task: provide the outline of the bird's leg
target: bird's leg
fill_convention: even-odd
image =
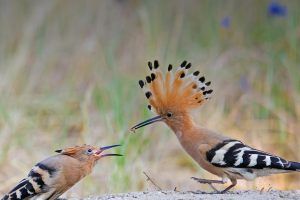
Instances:
[[[237,184],[237,180],[235,179],[231,179],[232,184],[226,188],[222,191],[220,192],[223,194],[230,190],[232,188]]]
[[[202,184],[207,184],[216,192],[221,192],[219,191],[212,185],[214,183],[219,184],[223,184],[226,182],[222,180],[216,180],[202,179],[194,177],[192,177],[190,178]],[[223,191],[227,192],[225,191],[227,188]],[[227,187],[230,189],[229,187],[231,186]]]
[[[230,179],[230,180],[232,184],[226,188],[222,191],[218,191],[212,184],[214,183],[219,184],[224,184],[227,182],[223,180],[214,180],[202,179],[194,177],[190,177],[194,180],[198,182],[203,184],[207,184],[216,192],[223,194],[230,190],[232,188],[237,184],[237,180],[235,179]]]
[[[216,180],[202,179],[194,177],[192,177],[190,178],[200,183],[205,184],[212,184],[213,183],[222,184],[226,183],[222,180]]]

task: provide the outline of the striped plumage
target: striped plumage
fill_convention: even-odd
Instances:
[[[39,197],[45,199],[56,199],[61,194],[52,190],[51,189],[54,176],[58,177],[59,170],[60,166],[59,167],[60,162],[56,162],[53,160],[57,159],[52,157],[39,163],[34,166],[29,173],[26,178],[20,181],[17,186],[12,189],[8,194],[3,197],[3,200],[7,200],[12,199],[10,200],[24,199],[34,197],[32,196]],[[50,161],[51,165],[55,164],[55,167],[50,167],[48,162]],[[59,156],[58,159],[64,159]]]
[[[56,199],[91,172],[94,166],[99,159],[106,156],[121,156],[118,154],[101,154],[104,150],[121,145],[115,145],[99,148],[89,145],[84,145],[82,146],[71,147],[60,150],[56,150],[59,154],[50,157],[36,164],[28,174],[26,178],[20,181],[17,186],[16,186],[1,199],[4,200],[36,199],[43,199],[52,200]]]
[[[236,140],[225,140],[218,144],[213,148],[206,153],[207,160],[215,166],[224,168],[227,173],[230,173],[238,179],[243,178],[248,180],[252,180],[257,177],[270,175],[271,174],[281,173],[285,173],[293,171],[300,171],[300,163],[289,161],[277,156],[255,149],[244,144],[240,141]]]
[[[222,180],[208,180],[191,177],[195,180],[204,184],[208,184],[214,188],[211,184],[223,184],[230,180],[232,184],[221,192],[226,192],[237,184],[237,179],[253,180],[257,177],[280,173],[285,173],[295,171],[300,171],[300,164],[296,162],[291,162],[265,152],[254,149],[237,140],[233,140],[223,135],[197,125],[194,121],[190,111],[198,108],[211,98],[212,89],[207,88],[211,85],[211,81],[206,81],[204,76],[199,78],[199,70],[189,74],[188,72],[191,68],[191,64],[185,61],[174,71],[172,65],[169,66],[165,76],[159,68],[158,61],[154,61],[154,66],[150,61],[148,64],[150,71],[150,75],[146,76],[146,80],[140,80],[139,85],[143,90],[149,103],[148,108],[159,115],[133,126],[132,131],[153,123],[162,121],[168,125],[173,131],[177,137],[185,151],[204,169],[220,177]]]

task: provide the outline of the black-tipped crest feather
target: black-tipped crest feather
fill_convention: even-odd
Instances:
[[[142,89],[144,86],[144,81],[140,80],[139,79],[139,84]]]
[[[183,68],[184,68],[187,63],[188,62],[184,60],[181,64],[180,67]]]
[[[203,75],[201,78],[196,79],[195,76],[197,76],[201,73],[199,71],[195,71],[189,76],[187,69],[191,68],[192,64],[185,61],[182,62],[179,69],[173,72],[171,63],[167,68],[168,72],[169,73],[163,74],[159,68],[158,70],[159,63],[155,59],[153,68],[157,70],[150,72],[150,76],[146,76],[146,82],[148,83],[143,85],[143,89],[145,87],[147,92],[145,94],[146,98],[148,99],[151,106],[156,111],[163,109],[168,106],[183,109],[187,109],[199,107],[204,101],[209,99],[212,92],[213,91],[206,88],[210,85],[210,81],[204,84],[205,79]],[[143,82],[139,82],[141,87]],[[148,63],[148,67],[150,65],[152,68],[152,65]],[[153,96],[153,98],[149,97]]]
[[[159,64],[157,60],[155,60],[154,63],[154,69],[157,69],[159,66]]]
[[[148,66],[150,70],[151,71],[153,67],[152,68],[152,64],[149,60],[148,65]]]

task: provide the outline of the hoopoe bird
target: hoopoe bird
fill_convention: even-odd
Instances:
[[[247,145],[238,140],[235,140],[195,124],[190,112],[199,107],[211,98],[213,90],[208,88],[212,82],[206,81],[204,76],[199,77],[199,71],[188,73],[191,63],[184,62],[174,71],[172,65],[169,65],[165,76],[160,69],[158,61],[154,61],[154,64],[148,62],[150,73],[145,80],[140,80],[139,85],[144,90],[145,95],[149,102],[148,108],[159,115],[140,123],[131,128],[133,132],[142,127],[157,122],[163,121],[172,129],[185,150],[202,168],[215,175],[219,176],[222,180],[210,180],[191,177],[195,180],[203,184],[209,184],[218,193],[213,184],[224,184],[230,180],[232,184],[220,192],[225,193],[237,184],[237,179],[241,179],[252,180],[258,177],[281,173],[286,173],[296,171],[300,172],[300,163],[296,162],[288,161],[282,158],[263,151],[258,150]]]
[[[119,145],[114,145],[102,147],[97,147],[89,145],[70,147],[55,151],[59,154],[50,157],[38,163],[32,168],[27,177],[22,180],[7,194],[1,199],[4,200],[36,199],[51,200],[56,199],[73,186],[83,178],[92,172],[92,170],[98,160],[104,157],[111,156],[123,156],[119,154],[102,154],[103,151],[111,148],[121,146]]]

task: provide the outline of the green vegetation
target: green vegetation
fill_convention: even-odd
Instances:
[[[275,16],[268,14],[268,1],[179,1],[137,1],[133,0],[95,1],[1,1],[0,6],[0,178],[1,185],[0,192],[5,192],[24,176],[36,162],[54,153],[57,148],[85,143],[100,145],[122,143],[123,147],[116,151],[125,155],[123,158],[108,158],[99,162],[92,175],[81,182],[70,193],[79,196],[109,192],[119,192],[152,189],[142,172],[147,171],[163,189],[200,189],[199,185],[188,179],[192,176],[210,176],[192,162],[181,149],[174,135],[163,125],[152,126],[140,130],[134,134],[129,132],[130,126],[154,114],[147,110],[144,95],[138,86],[137,81],[146,76],[147,70],[146,64],[148,60],[158,59],[163,67],[170,63],[177,65],[183,60],[191,61],[194,69],[198,69],[211,80],[214,91],[213,99],[194,114],[202,125],[247,142],[253,146],[299,161],[300,131],[300,65],[300,17],[298,1],[282,1],[288,12],[283,16]],[[243,188],[267,188],[270,183],[273,188],[284,189],[298,188],[299,176],[280,175],[246,184]]]

